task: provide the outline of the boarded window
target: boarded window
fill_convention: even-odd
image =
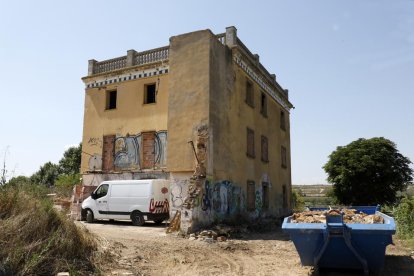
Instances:
[[[250,181],[247,181],[247,210],[250,211],[254,211],[255,209],[255,183],[256,182],[248,180]]]
[[[254,142],[254,131],[252,129],[248,128],[247,129],[247,153],[246,153],[248,157],[250,157],[254,158],[255,156],[255,152],[254,147],[255,149]]]
[[[283,203],[282,207],[285,209],[286,209],[288,204],[287,203],[287,194],[286,185],[284,185],[283,184],[282,189],[283,195],[282,193],[283,199]]]
[[[280,114],[280,127],[282,130],[286,130],[286,122],[285,115],[284,111],[281,111]]]
[[[248,80],[246,80],[246,98],[245,100],[246,102],[249,106],[254,107],[254,96],[253,83]]]
[[[106,108],[107,110],[112,109],[116,109],[117,103],[117,92],[116,90],[114,91],[106,91]]]
[[[262,182],[262,204],[263,204],[262,208],[265,210],[267,210],[269,207],[269,186],[267,182]]]
[[[150,169],[154,167],[155,159],[155,132],[146,132],[142,133],[142,147],[143,161],[142,168],[145,169]]]
[[[262,92],[261,95],[261,106],[260,113],[265,117],[267,117],[267,98],[265,94],[265,93]]]
[[[287,168],[287,152],[286,148],[287,147],[281,146],[281,165],[283,168]]]
[[[262,135],[261,138],[261,160],[264,162],[269,162],[268,157],[268,141],[267,137],[266,137]]]
[[[144,104],[156,103],[156,84],[147,84],[149,85],[145,85],[144,102]]]
[[[114,145],[115,139],[115,135],[105,135],[107,136],[103,136],[102,158],[102,170],[105,172],[112,171],[114,167],[114,152],[115,148]]]

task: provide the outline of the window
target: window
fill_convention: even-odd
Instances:
[[[246,153],[248,157],[254,158],[255,157],[254,142],[254,131],[252,129],[248,128],[247,129],[247,153]]]
[[[267,182],[262,182],[262,207],[265,211],[266,210],[269,208],[269,186]]]
[[[246,80],[246,98],[245,100],[246,102],[249,106],[254,107],[254,96],[253,83],[248,80]]]
[[[247,210],[250,211],[254,211],[255,209],[255,182],[253,181],[248,180],[247,183]]]
[[[265,94],[265,93],[262,92],[261,95],[261,106],[260,113],[265,117],[267,117],[267,98]]]
[[[268,141],[267,137],[266,137],[262,135],[261,138],[261,160],[264,162],[269,162],[268,157]]]
[[[281,148],[281,165],[283,168],[287,168],[287,151],[285,147],[283,145]]]
[[[144,102],[144,104],[156,103],[156,83],[152,84],[145,85]]]
[[[106,94],[106,109],[108,110],[112,109],[116,109],[117,103],[117,91],[115,90],[113,91],[107,91]]]
[[[284,111],[281,111],[280,114],[280,127],[282,130],[286,130],[285,115]]]
[[[102,185],[97,189],[95,193],[98,199],[99,198],[100,198],[107,195],[108,190],[109,186],[108,184],[104,184]]]

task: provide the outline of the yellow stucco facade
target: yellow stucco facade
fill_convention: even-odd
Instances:
[[[170,193],[170,214],[187,209],[181,223],[194,227],[242,215],[247,218],[255,218],[265,216],[283,216],[290,211],[291,178],[290,159],[290,110],[292,106],[288,99],[288,92],[282,88],[260,63],[258,55],[253,55],[238,38],[235,27],[229,27],[224,34],[215,35],[209,29],[171,37],[169,46],[140,53],[130,50],[126,56],[102,62],[89,61],[89,73],[83,80],[86,86],[83,140],[82,171],[84,185],[98,185],[100,181],[110,179],[166,178],[171,180]]]

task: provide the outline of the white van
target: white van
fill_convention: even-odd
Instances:
[[[169,218],[169,180],[149,179],[147,180],[125,180],[105,181],[100,184],[90,197],[84,200],[82,204],[82,219],[90,223],[97,219],[132,220],[133,225],[141,226],[148,220],[153,221],[158,224]]]

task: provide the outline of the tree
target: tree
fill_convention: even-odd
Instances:
[[[81,143],[76,147],[71,147],[67,150],[65,151],[63,156],[61,160],[59,162],[59,170],[61,174],[71,175],[74,174],[78,174],[80,171],[81,159],[82,145]]]
[[[336,197],[340,203],[348,205],[363,205],[392,204],[396,202],[397,198],[397,192],[405,190],[407,186],[413,179],[413,171],[410,167],[411,161],[397,150],[395,143],[382,137],[375,137],[377,138],[365,139],[361,138],[345,146],[340,146],[329,156],[329,160],[323,167],[328,175],[327,181],[333,184],[333,190]]]
[[[70,196],[72,193],[73,186],[80,183],[80,178],[81,178],[80,174],[68,174],[70,175],[62,174],[64,175],[59,175],[55,182],[55,190],[59,195]]]
[[[53,186],[59,174],[59,166],[50,162],[48,162],[41,166],[39,170],[31,176],[31,182],[35,184],[39,184],[47,186]]]
[[[29,177],[24,176],[20,175],[22,176],[12,177],[7,183],[7,185],[16,187],[17,186],[22,186],[30,184],[31,182]]]

